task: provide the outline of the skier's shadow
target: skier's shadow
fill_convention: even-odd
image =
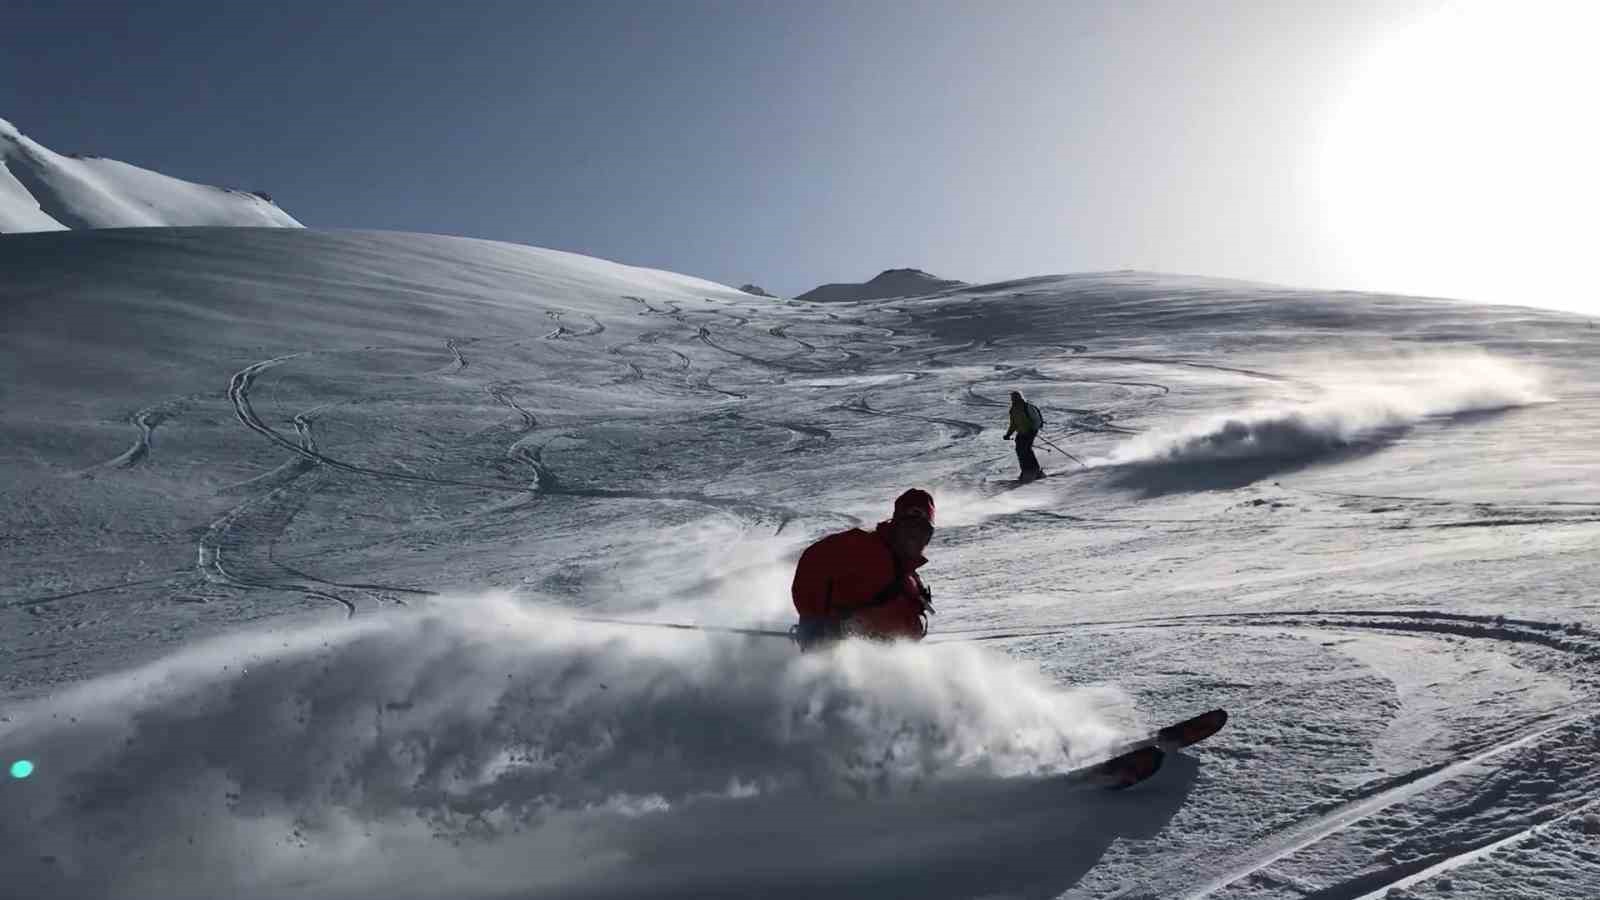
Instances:
[[[1074,788],[1058,780],[1014,779],[938,787],[903,798],[843,801],[825,798],[718,802],[680,819],[669,828],[640,828],[625,847],[636,866],[618,882],[581,891],[588,896],[719,897],[889,897],[966,898],[989,895],[1054,897],[1076,885],[1117,839],[1152,839],[1182,806],[1194,784],[1199,766],[1193,759],[1171,753],[1159,775],[1126,791]]]

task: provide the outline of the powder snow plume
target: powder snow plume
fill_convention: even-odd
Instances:
[[[1089,461],[1093,465],[1156,465],[1264,460],[1308,460],[1391,436],[1428,418],[1512,408],[1550,400],[1542,391],[1540,373],[1527,365],[1476,351],[1384,357],[1317,367],[1302,378],[1320,387],[1317,399],[1295,404],[1264,405],[1232,414],[1201,419],[1173,428],[1140,435],[1114,448],[1108,456]]]
[[[97,680],[14,711],[0,728],[0,752],[37,761],[35,777],[9,785],[0,814],[0,879],[29,896],[124,897],[280,896],[395,897],[703,893],[705,877],[760,893],[783,867],[828,858],[833,833],[853,832],[837,865],[880,865],[860,843],[923,828],[928,844],[953,859],[943,803],[990,809],[999,823],[1011,815],[1102,815],[1006,787],[1068,766],[1120,737],[1105,717],[1126,718],[1125,702],[1112,693],[1065,693],[1029,667],[972,646],[875,646],[852,642],[831,652],[801,655],[785,642],[586,624],[494,596],[443,600],[417,612],[328,627],[225,638],[123,675]],[[810,834],[803,858],[791,859],[792,842]],[[882,851],[904,855],[916,843],[891,842]],[[939,784],[963,795],[942,801]]]

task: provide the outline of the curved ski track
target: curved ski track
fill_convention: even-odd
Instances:
[[[125,451],[112,459],[75,472],[78,477],[91,478],[96,472],[108,469],[127,469],[135,467],[144,462],[152,451],[153,432],[159,425],[182,412],[189,405],[193,398],[186,397],[157,403],[139,410],[128,417],[128,422],[137,429],[137,435],[133,444]]]
[[[1203,858],[1185,858],[1140,877],[1137,882],[1102,897],[1135,900],[1182,897],[1186,900],[1202,900],[1254,876],[1275,863],[1379,813],[1453,779],[1489,768],[1495,757],[1536,744],[1564,729],[1591,728],[1598,718],[1591,712],[1570,712],[1580,701],[1522,722],[1520,727],[1455,759],[1423,766],[1359,791],[1335,808],[1321,810],[1218,859],[1212,850]],[[1323,611],[1314,609],[1202,614],[1098,621],[994,634],[947,632],[945,640],[1002,640],[1106,628],[1197,628],[1201,629],[1278,628],[1325,630],[1368,630],[1459,637],[1533,646],[1561,653],[1581,664],[1578,674],[1558,661],[1539,666],[1578,685],[1600,686],[1600,638],[1572,625],[1499,616],[1424,610],[1355,610]],[[1564,818],[1597,802],[1584,797],[1511,814],[1517,824],[1452,849],[1354,876],[1304,896],[1327,900],[1362,900],[1469,862],[1525,837],[1532,828]]]
[[[197,566],[202,576],[210,582],[247,589],[260,588],[298,591],[312,597],[340,604],[351,618],[357,613],[355,603],[342,596],[297,582],[274,577],[273,570],[280,568],[306,578],[312,578],[276,562],[273,552],[276,541],[320,484],[319,461],[283,471],[284,483],[268,492],[245,501],[212,522],[199,542]],[[325,404],[293,416],[300,447],[311,454],[316,452],[312,422],[316,413],[335,404]],[[236,553],[243,568],[231,570],[229,561]],[[261,561],[252,562],[249,555],[253,551],[262,555]]]
[[[557,310],[546,311],[547,316],[556,322],[558,327],[553,331],[543,336],[547,339],[555,340],[573,337],[584,337],[597,335],[605,332],[605,326],[591,314],[583,313],[591,322],[590,327],[580,330],[569,329],[562,321],[566,312]]]
[[[838,404],[834,408],[862,415],[896,418],[918,421],[939,425],[950,430],[949,441],[936,447],[913,454],[918,456],[948,448],[958,441],[973,437],[985,430],[984,425],[964,420],[925,416],[880,410],[871,406],[867,393],[863,392]]]
[[[1481,766],[1504,753],[1532,744],[1553,733],[1589,718],[1585,715],[1570,715],[1474,754],[1443,765],[1429,766],[1404,775],[1369,796],[1354,799],[1333,810],[1297,824],[1229,857],[1223,871],[1209,876],[1197,886],[1174,895],[1164,887],[1152,893],[1147,882],[1136,893],[1112,895],[1119,897],[1180,897],[1184,900],[1200,900],[1239,882],[1297,852],[1368,817]],[[1412,867],[1386,868],[1310,894],[1328,900],[1353,897],[1358,890],[1363,895],[1380,888],[1383,892],[1406,876],[1416,874]],[[1177,879],[1185,882],[1192,876],[1188,871]]]
[[[307,353],[303,352],[276,357],[252,364],[232,375],[227,392],[238,421],[315,465],[376,478],[422,484],[477,488],[511,494],[525,495],[535,491],[540,494],[595,498],[660,500],[698,503],[743,515],[753,513],[760,517],[776,516],[781,524],[800,515],[798,511],[779,505],[755,503],[749,500],[716,497],[693,491],[641,491],[621,489],[580,488],[563,485],[539,460],[537,453],[528,453],[521,439],[508,450],[507,454],[534,467],[536,481],[532,487],[433,477],[356,465],[327,456],[308,443],[292,441],[263,421],[251,405],[249,391],[256,377],[263,372]],[[231,578],[220,565],[207,563],[203,545],[201,569],[224,579]],[[293,487],[297,476],[269,496],[274,496]],[[241,506],[224,518],[243,512]]]

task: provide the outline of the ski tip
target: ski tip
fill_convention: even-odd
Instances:
[[[1123,755],[1101,764],[1096,774],[1103,785],[1109,789],[1118,790],[1130,787],[1153,776],[1161,768],[1166,754],[1157,747],[1149,746]]]
[[[1225,709],[1217,708],[1190,718],[1161,730],[1158,734],[1158,743],[1170,749],[1186,747],[1210,737],[1222,729],[1227,723],[1229,715]]]

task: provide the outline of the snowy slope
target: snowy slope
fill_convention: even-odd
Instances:
[[[703,281],[532,248],[431,236],[237,228],[9,235],[1,240],[0,503],[0,760],[33,759],[33,776],[0,784],[0,881],[32,897],[846,896],[1159,898],[1574,897],[1600,893],[1596,602],[1599,532],[1600,336],[1588,320],[1544,311],[1124,273],[1040,277],[909,300],[815,304],[759,298]],[[579,616],[786,628],[792,560],[814,536],[882,516],[895,493],[918,484],[936,493],[939,525],[926,571],[938,610],[929,642],[799,657],[784,640],[597,623]],[[1228,728],[1125,794],[1082,793],[1047,778],[1142,727],[1221,704],[1234,712]],[[1018,488],[1004,432],[1005,393],[1016,388],[1043,407],[1049,440],[1085,463],[1042,448],[1049,479]]]
[[[66,227],[43,211],[38,202],[24,185],[11,174],[9,165],[4,158],[0,158],[0,232],[41,231],[60,230]],[[3,124],[0,124],[0,146],[5,145],[8,137]]]
[[[170,226],[216,226],[301,227],[298,222],[265,197],[242,191],[195,184],[111,159],[59,155],[27,137],[8,122],[0,118],[0,233],[65,229]]]

